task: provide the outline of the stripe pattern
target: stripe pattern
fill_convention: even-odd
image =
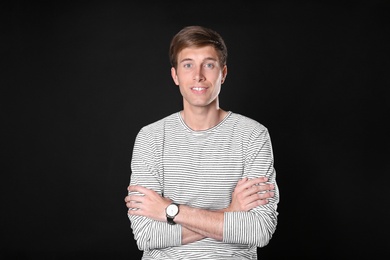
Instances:
[[[275,184],[275,195],[267,205],[257,207],[248,212],[225,212],[223,241],[217,241],[213,239],[206,239],[185,245],[181,245],[181,225],[171,225],[139,216],[129,216],[131,227],[139,249],[144,251],[143,260],[154,259],[257,259],[257,247],[262,247],[268,244],[276,228],[278,212],[279,192],[276,182],[276,175],[271,141],[268,129],[263,125],[252,119],[237,113],[229,112],[225,119],[213,128],[203,131],[194,131],[185,124],[179,111],[144,127],[139,132],[135,141],[131,163],[131,172],[130,185],[138,184],[154,190],[180,204],[185,204],[193,207],[207,209],[217,209],[226,208],[230,203],[232,193],[239,179],[246,177],[253,178],[266,175],[271,183]]]

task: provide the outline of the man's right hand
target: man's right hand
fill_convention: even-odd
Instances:
[[[258,206],[268,204],[268,199],[274,196],[274,191],[275,185],[267,183],[268,179],[267,177],[260,177],[252,179],[244,178],[239,180],[234,190],[232,195],[232,199],[231,203],[228,208],[222,210],[226,212],[239,211],[248,211]]]

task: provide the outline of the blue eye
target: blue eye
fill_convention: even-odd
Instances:
[[[210,63],[206,64],[205,63],[205,67],[210,68],[214,68],[214,64]]]

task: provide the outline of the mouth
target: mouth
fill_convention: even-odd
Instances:
[[[192,87],[191,90],[195,92],[203,92],[208,88],[204,87]]]

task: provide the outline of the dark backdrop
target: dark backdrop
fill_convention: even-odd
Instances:
[[[328,3],[324,1],[268,1],[262,2],[226,1],[194,2],[174,1],[162,4],[103,1],[56,2],[14,1],[1,4],[1,62],[2,168],[0,206],[1,212],[1,255],[7,259],[92,259],[139,259],[140,254],[133,239],[123,200],[130,177],[130,160],[134,138],[142,126],[181,109],[181,97],[170,77],[168,54],[169,39],[183,26],[197,24],[213,27],[223,36],[229,49],[228,74],[220,98],[222,108],[252,117],[269,128],[274,148],[276,171],[281,194],[279,226],[269,245],[259,250],[261,259],[278,259],[331,257],[335,259],[349,257],[357,259],[389,254],[388,244],[389,196],[388,188],[389,160],[388,135],[389,103],[389,1],[357,1]]]

